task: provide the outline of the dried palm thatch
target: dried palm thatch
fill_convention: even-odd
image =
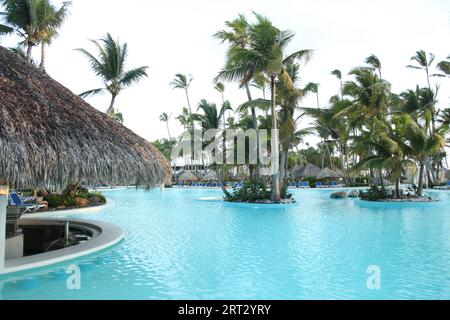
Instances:
[[[339,174],[328,168],[325,168],[325,169],[321,171],[319,175],[316,177],[319,179],[336,178],[340,177],[339,176]]]
[[[314,165],[310,164],[307,165],[302,167],[295,167],[291,174],[295,179],[301,178],[312,177],[316,177],[320,174],[322,170],[318,167]]]
[[[218,179],[217,174],[215,172],[211,171],[207,173],[202,177],[203,182],[204,181],[217,181]]]
[[[199,179],[196,175],[191,172],[185,171],[187,172],[182,173],[178,178],[178,181],[184,181],[182,182],[191,181],[195,181],[193,182],[199,181]]]
[[[50,77],[40,72],[15,54],[0,46],[0,181],[5,180],[17,187],[32,187],[53,186],[60,189],[75,181],[80,181],[91,184],[100,183],[114,185],[138,185],[150,188],[171,180],[170,166],[162,154],[151,144],[128,129],[94,108]]]

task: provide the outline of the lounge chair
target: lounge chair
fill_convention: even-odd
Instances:
[[[310,185],[309,182],[304,182],[303,187],[303,188],[308,189],[310,189]]]
[[[297,184],[298,188],[303,188],[303,182],[301,181],[297,183],[299,184],[298,185]]]
[[[291,188],[295,188],[296,186],[295,182],[290,182],[289,187]]]
[[[450,181],[448,181],[446,188],[448,190],[450,190]]]
[[[332,187],[334,188],[338,188],[338,185],[336,181],[335,181],[333,182],[332,183]]]
[[[38,211],[38,210],[45,209],[47,205],[41,205],[28,203],[24,203],[21,198],[17,193],[13,192],[9,194],[8,201],[9,206],[13,206],[17,207],[21,209],[23,214],[30,213],[34,213]]]
[[[323,186],[322,182],[317,182],[316,184],[316,188],[323,188]]]

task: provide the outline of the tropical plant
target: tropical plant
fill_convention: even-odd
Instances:
[[[180,89],[184,91],[186,96],[187,103],[189,112],[192,116],[191,102],[190,104],[189,92],[190,86],[194,78],[190,75],[178,74],[176,74],[174,79],[171,83],[170,85],[171,85],[173,89]]]
[[[165,123],[166,124],[169,140],[170,141],[172,140],[169,123],[172,116],[164,112],[160,116],[160,121]]]
[[[255,13],[256,23],[248,25],[247,35],[249,40],[248,45],[244,48],[237,46],[232,46],[229,51],[227,64],[225,69],[220,73],[218,78],[228,81],[239,81],[242,86],[249,83],[256,74],[262,73],[270,80],[271,96],[272,127],[275,131],[275,136],[273,136],[272,151],[276,159],[279,154],[279,143],[277,107],[276,82],[279,79],[285,82],[286,85],[292,87],[292,80],[286,70],[286,65],[294,61],[303,59],[308,61],[311,55],[311,50],[304,50],[298,51],[286,57],[285,52],[287,46],[294,37],[294,33],[287,31],[282,31],[275,27],[269,19],[260,15]],[[281,196],[280,173],[276,172],[272,178],[272,200],[279,203]]]
[[[118,40],[114,40],[108,32],[105,38],[98,40],[91,40],[98,51],[98,58],[84,49],[76,49],[88,58],[90,63],[91,68],[95,73],[99,77],[103,80],[105,87],[91,90],[82,93],[80,96],[84,98],[93,95],[99,94],[108,91],[111,96],[111,101],[106,113],[111,116],[114,116],[115,109],[114,109],[117,96],[126,88],[140,81],[147,76],[147,66],[143,66],[126,71],[125,66],[128,55],[128,47],[127,43],[121,44]]]
[[[58,9],[47,0],[0,0],[0,5],[4,7],[4,12],[2,13],[4,24],[0,24],[0,34],[10,34],[15,33],[22,38],[20,45],[26,47],[26,60],[32,62],[32,48],[39,44],[44,45],[50,43],[51,39],[57,34],[57,30],[64,21],[68,13],[68,7],[71,2],[64,2],[62,6]],[[45,49],[41,49],[44,54],[41,60],[45,58]],[[45,66],[42,63],[42,68]]]

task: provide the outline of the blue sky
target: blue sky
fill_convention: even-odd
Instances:
[[[49,49],[47,70],[49,74],[76,93],[101,86],[101,82],[93,75],[85,58],[72,49],[80,47],[93,50],[87,39],[98,39],[108,32],[129,44],[130,53],[128,67],[148,65],[150,77],[134,87],[123,92],[116,103],[125,118],[125,125],[147,139],[152,140],[167,136],[165,126],[159,122],[159,115],[163,112],[171,113],[175,117],[186,104],[183,92],[172,90],[169,84],[176,73],[192,74],[195,79],[192,85],[191,98],[194,105],[203,98],[216,102],[220,102],[220,97],[213,89],[212,80],[223,65],[226,48],[211,36],[224,26],[224,21],[233,19],[239,13],[245,13],[250,19],[252,10],[267,16],[280,28],[293,30],[296,34],[290,50],[315,49],[314,59],[302,69],[303,82],[319,82],[321,86],[320,97],[324,106],[331,96],[338,92],[339,82],[329,73],[335,69],[340,69],[346,74],[351,68],[363,64],[364,59],[373,52],[382,60],[384,77],[392,83],[395,92],[425,84],[425,76],[419,71],[406,69],[410,58],[416,50],[423,49],[436,54],[439,61],[450,54],[450,2],[437,0],[421,1],[318,0],[287,0],[269,1],[263,0],[163,1],[130,0],[126,2],[115,0],[73,0],[70,18],[60,32],[60,36]],[[226,98],[236,107],[245,100],[245,94],[234,84],[227,84]],[[441,82],[440,107],[450,107],[450,82],[436,79],[435,83]],[[87,100],[103,112],[109,104],[109,97],[105,95]],[[14,38],[0,38],[0,45],[11,46],[18,40]],[[182,132],[179,124],[174,120],[171,125],[172,135]],[[304,106],[315,105],[315,97],[304,100]],[[309,121],[305,118],[299,126],[307,126]]]

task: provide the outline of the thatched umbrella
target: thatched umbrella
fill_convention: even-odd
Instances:
[[[302,167],[298,167],[294,170],[292,172],[292,176],[295,178],[318,177],[317,176],[320,174],[321,170],[320,168],[314,165],[310,164],[307,165]]]
[[[209,172],[202,177],[202,180],[205,181],[217,181],[218,179],[217,174],[215,172],[211,171]]]
[[[199,181],[199,179],[196,175],[191,172],[186,171],[178,177],[178,181],[184,181],[182,182],[191,181]]]
[[[104,183],[114,185],[142,185],[148,187],[154,187],[170,180],[171,176],[170,166],[162,154],[148,142],[128,129],[94,108],[50,77],[33,67],[17,55],[0,46],[0,268],[4,268],[5,240],[5,223],[8,188],[1,186],[10,184],[19,187],[42,187],[50,185],[61,189],[73,182],[82,181],[89,184]]]
[[[142,185],[148,187],[154,187],[170,179],[170,166],[161,153],[148,142],[125,127],[94,108],[50,77],[32,67],[18,56],[5,48],[0,48],[0,180],[5,180],[18,187],[38,187],[50,185],[62,188],[75,181],[82,181],[89,184],[100,183],[115,185]]]
[[[340,177],[339,176],[337,173],[332,170],[328,168],[325,168],[325,169],[321,171],[319,175],[316,177],[319,179],[336,178]]]

